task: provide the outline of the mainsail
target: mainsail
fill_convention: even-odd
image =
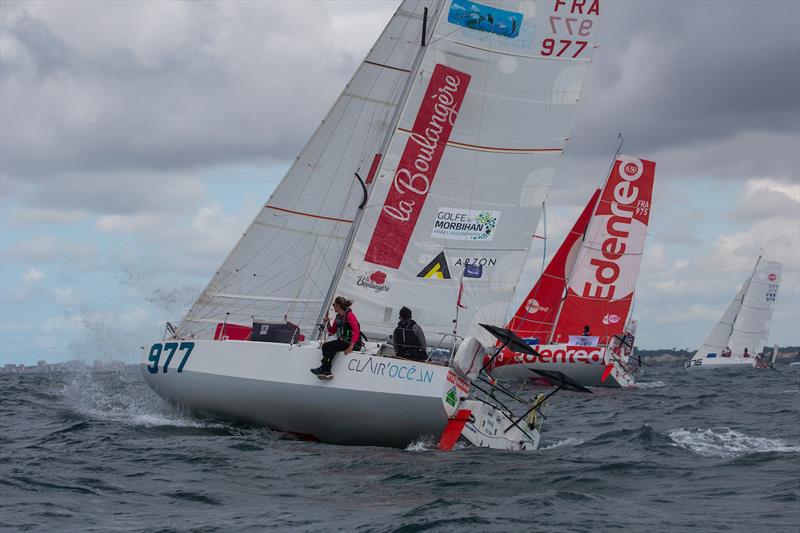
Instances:
[[[655,170],[655,162],[619,155],[613,166],[594,213],[579,255],[569,279],[566,294],[550,342],[559,343],[567,342],[570,335],[581,335],[585,326],[589,326],[592,336],[598,336],[604,344],[613,336],[622,333],[631,307],[636,282],[639,275],[649,219]]]
[[[366,334],[383,335],[393,331],[400,306],[408,305],[433,341],[437,333],[482,334],[476,322],[504,320],[538,221],[542,202],[547,196],[592,57],[600,9],[599,1],[545,4],[457,1],[438,2],[405,0],[282,182],[181,323],[178,335],[210,336],[217,322],[248,324],[251,319],[288,320],[308,330],[315,325],[335,293],[351,297]],[[458,327],[453,328],[459,286],[464,288]],[[353,176],[355,171],[365,178],[364,188]]]
[[[582,244],[587,228],[601,191],[597,189],[538,280],[520,306],[508,326],[516,334],[537,344],[545,344],[550,337],[565,293],[568,277],[572,270]]]
[[[504,321],[541,213],[541,205],[549,191],[591,59],[599,9],[598,1],[576,6],[520,4],[452,0],[433,22],[433,32],[414,77],[414,82],[375,179],[369,199],[335,291],[355,300],[361,324],[368,333],[381,336],[393,331],[401,305],[409,306],[431,341],[453,331],[460,335],[485,335],[476,323]],[[459,294],[458,322],[454,328]]]
[[[253,318],[277,321],[285,319],[310,328],[317,319],[334,276],[363,193],[353,173],[358,171],[367,182],[373,177],[379,159],[380,147],[390,129],[421,42],[424,10],[431,2],[407,0],[402,3],[333,106],[265,205],[180,324],[178,332],[181,336],[210,337],[219,322],[250,324]]]
[[[763,259],[760,255],[753,272],[740,289],[720,320],[711,331],[693,359],[699,359],[721,357],[729,349],[732,357],[741,358],[746,348],[749,355],[754,356],[762,350],[767,339],[769,321],[773,313],[783,266],[777,262]]]

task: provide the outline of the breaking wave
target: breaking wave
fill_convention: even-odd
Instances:
[[[566,447],[577,446],[586,442],[582,439],[573,437],[567,437],[569,438],[545,445],[540,447],[540,450],[548,450],[557,448]]]
[[[647,389],[656,388],[660,388],[666,386],[665,382],[659,381],[652,382],[638,382],[633,385],[634,388]]]
[[[725,427],[707,429],[678,429],[668,432],[669,436],[675,444],[674,445],[688,449],[700,455],[712,457],[732,457],[746,454],[772,452],[800,452],[800,446],[787,444],[783,440],[749,436]]]

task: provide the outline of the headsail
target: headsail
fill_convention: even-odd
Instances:
[[[655,170],[655,162],[620,155],[615,162],[589,226],[582,248],[568,282],[567,292],[550,342],[567,342],[570,335],[581,335],[585,326],[589,326],[592,335],[599,336],[602,343],[606,343],[613,336],[622,333],[631,307],[635,285],[638,278],[649,219]]]
[[[767,260],[760,260],[750,280],[738,314],[734,323],[733,331],[729,341],[729,347],[734,355],[742,355],[747,348],[749,355],[754,356],[763,349],[768,335],[768,324],[773,314],[782,272],[782,265],[778,262]]]
[[[563,299],[569,274],[572,270],[577,257],[593,211],[597,203],[601,190],[597,189],[538,280],[522,303],[509,324],[509,328],[521,337],[532,340],[536,344],[545,344],[550,337]]]
[[[509,10],[509,3],[451,0],[432,22],[433,31],[396,129],[378,171],[369,200],[335,292],[353,298],[363,327],[369,333],[381,335],[392,332],[400,306],[409,305],[430,339],[452,330],[459,290],[463,286],[458,334],[484,335],[476,323],[506,321],[512,297],[560,157],[591,58],[600,2],[584,2],[576,14],[574,6],[521,4],[520,10]]]
[[[362,199],[362,188],[353,175],[358,171],[368,183],[373,177],[381,156],[379,152],[400,102],[421,40],[424,9],[430,6],[430,1],[406,0],[401,5],[346,87],[265,205],[180,324],[178,334],[182,336],[211,337],[216,323],[225,321],[250,325],[252,317],[269,320],[289,320],[301,326],[312,327],[318,316],[341,256],[358,206]]]

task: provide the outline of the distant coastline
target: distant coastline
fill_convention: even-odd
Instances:
[[[15,364],[11,363],[0,366],[0,374],[25,374],[65,372],[83,372],[116,371],[135,366],[139,364],[115,360],[108,361],[104,360],[69,360],[65,362],[49,363],[44,360],[39,360],[36,365]],[[681,366],[694,355],[694,351],[676,348],[647,350],[636,348],[635,353],[646,365],[655,366]],[[800,360],[800,346],[790,346],[786,347],[778,347],[778,356],[775,363],[786,364]],[[767,357],[771,359],[772,351],[771,347],[765,350]]]

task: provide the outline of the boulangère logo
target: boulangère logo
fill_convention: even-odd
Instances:
[[[375,271],[368,274],[359,275],[356,280],[356,285],[360,287],[373,290],[377,293],[384,292],[388,292],[390,288],[389,284],[387,282],[387,274],[382,271]]]
[[[399,268],[437,171],[443,153],[455,123],[471,77],[467,74],[438,63],[433,71],[413,126],[366,252],[365,261],[395,269]]]

